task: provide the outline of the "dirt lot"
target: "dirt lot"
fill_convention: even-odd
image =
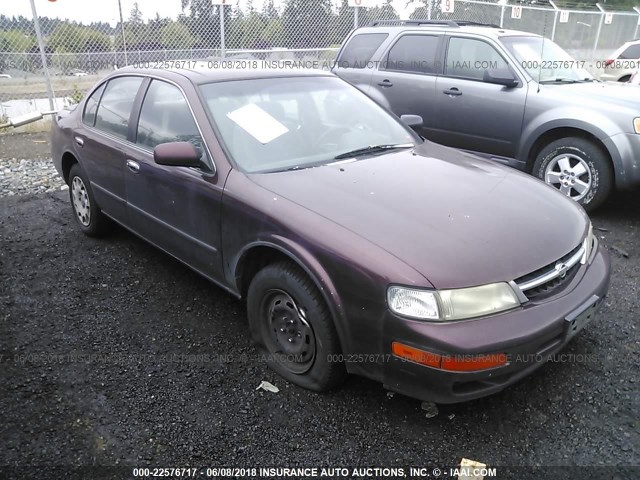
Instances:
[[[602,465],[608,468],[502,474],[499,478],[569,478],[569,472],[579,472],[581,478],[640,478],[640,469],[610,468],[640,465],[639,325],[640,303],[640,191],[618,195],[593,217],[600,238],[611,252],[613,268],[612,290],[596,321],[577,336],[563,353],[572,354],[571,360],[548,363],[530,377],[492,397],[460,405],[441,407],[437,417],[426,418],[419,402],[398,395],[390,396],[379,384],[353,377],[343,388],[321,396],[286,383],[257,361],[247,333],[244,305],[131,234],[117,228],[108,239],[96,240],[83,236],[74,224],[66,192],[0,198],[0,445],[0,466],[42,465],[44,473],[53,465],[222,466],[453,466],[464,456],[494,466]],[[33,138],[15,136],[12,142],[0,141],[0,160],[29,152]],[[279,394],[255,390],[263,379],[278,386]]]

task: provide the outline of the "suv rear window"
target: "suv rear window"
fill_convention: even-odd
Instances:
[[[389,35],[385,33],[373,33],[371,34],[359,34],[354,36],[344,48],[338,60],[338,66],[341,68],[366,68],[369,61],[374,53]]]
[[[619,55],[619,59],[640,59],[640,44],[634,44],[636,45],[632,45],[627,48]]]

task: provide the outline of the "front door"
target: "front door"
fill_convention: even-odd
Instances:
[[[129,224],[131,228],[151,242],[211,279],[220,281],[222,277],[222,264],[220,246],[220,214],[222,194],[222,185],[214,171],[213,164],[187,101],[179,88],[171,83],[153,79],[150,83],[142,104],[134,140],[135,144],[125,146],[125,178],[126,194],[129,212]],[[164,166],[154,163],[153,150],[157,144],[185,141],[193,143],[202,153],[202,168]]]

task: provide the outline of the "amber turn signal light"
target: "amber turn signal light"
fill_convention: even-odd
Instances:
[[[503,366],[508,364],[508,358],[505,353],[474,355],[441,355],[412,347],[398,342],[392,342],[392,352],[394,356],[419,364],[447,371],[462,372],[469,372],[485,370],[498,367]]]

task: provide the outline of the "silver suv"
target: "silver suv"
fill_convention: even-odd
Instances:
[[[386,105],[398,116],[411,114],[422,116],[422,124],[414,126],[424,137],[435,142],[462,149],[531,173],[591,210],[603,202],[614,187],[622,188],[640,184],[640,97],[624,86],[599,82],[584,69],[585,63],[574,59],[555,43],[538,35],[469,22],[412,20],[408,21],[381,21],[353,31],[343,44],[333,68],[335,73]]]

